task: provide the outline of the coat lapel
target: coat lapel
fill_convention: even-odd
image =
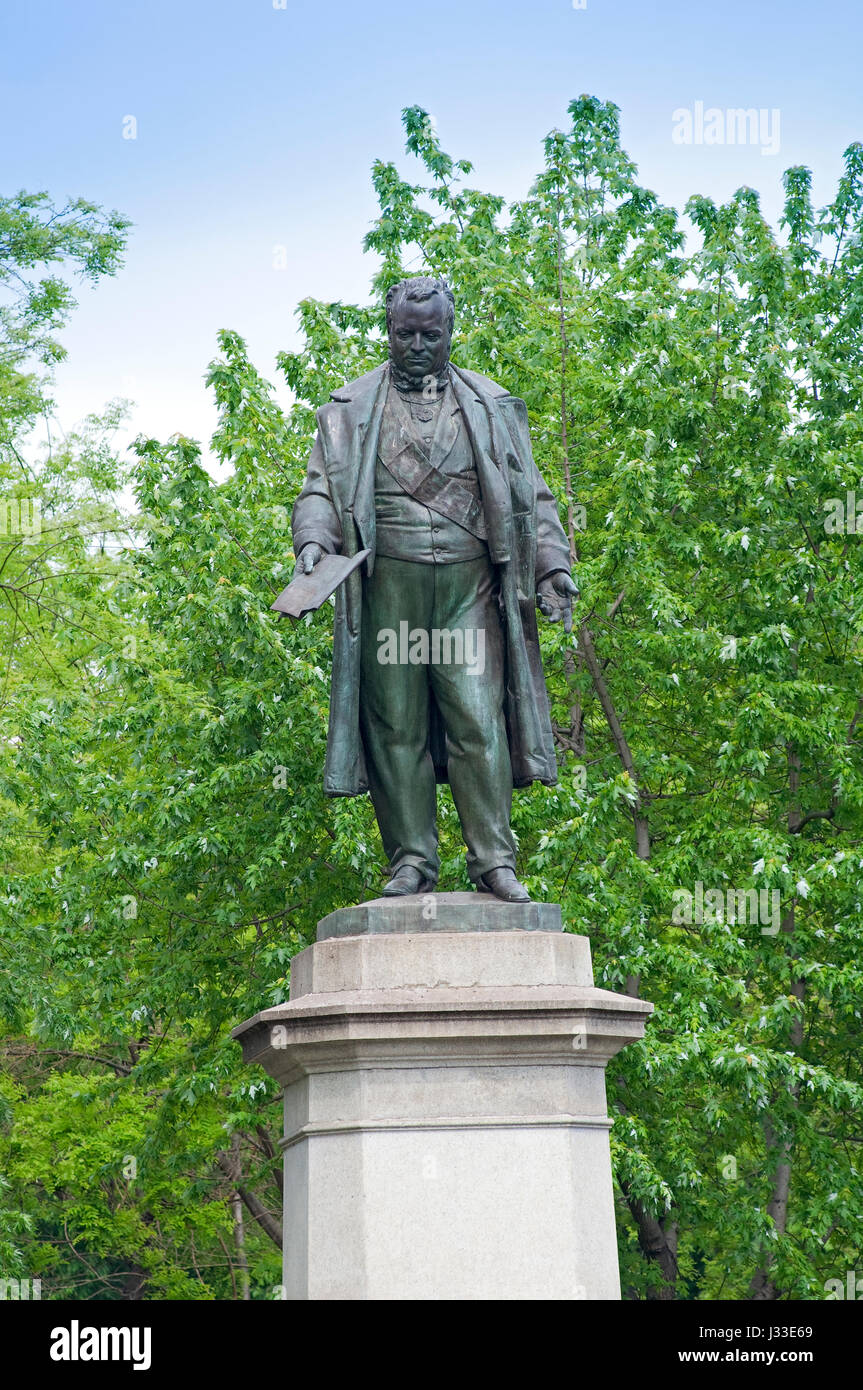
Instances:
[[[433,467],[440,469],[452,450],[458,437],[459,425],[459,408],[453,391],[447,391],[440,409],[430,450],[430,462]]]
[[[378,441],[377,454],[385,464],[397,457],[403,450],[416,440],[409,412],[397,391],[390,386],[382,404],[382,418]]]
[[[362,547],[371,551],[365,565],[370,576],[374,568],[376,534],[374,496],[374,475],[389,377],[388,364],[384,364],[379,378],[353,407],[354,419],[351,423],[356,431],[356,456],[353,462],[356,470],[356,481],[348,510],[352,513]]]
[[[507,563],[512,556],[512,501],[507,477],[494,454],[494,404],[481,398],[454,368],[451,373],[453,388],[473,451],[484,508],[490,557],[494,563]]]

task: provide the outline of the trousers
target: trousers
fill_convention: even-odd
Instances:
[[[515,867],[515,844],[510,825],[513,780],[504,713],[504,638],[495,573],[488,556],[447,564],[416,563],[377,555],[373,577],[364,581],[361,651],[360,724],[372,800],[391,874],[404,865],[413,865],[434,885],[439,874],[435,769],[429,745],[431,701],[436,702],[445,732],[447,773],[467,850],[467,867],[472,883],[496,866]]]

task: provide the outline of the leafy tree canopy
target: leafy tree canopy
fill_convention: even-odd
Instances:
[[[37,484],[45,504],[41,537],[2,536],[2,918],[4,1054],[0,1253],[9,1266],[42,1274],[51,1297],[265,1297],[278,1281],[278,1103],[270,1081],[242,1068],[229,1027],[288,994],[291,955],[313,940],[318,918],[379,888],[383,859],[368,800],[327,801],[321,792],[332,628],[327,608],[294,626],[278,622],[268,605],[291,575],[288,518],[314,434],[314,412],[334,387],[382,360],[385,287],[406,273],[446,274],[457,296],[454,360],[499,380],[527,401],[538,465],[560,499],[582,592],[575,632],[546,627],[542,639],[560,762],[560,786],[518,794],[514,816],[522,871],[534,893],[562,903],[568,929],[590,935],[598,984],[645,995],[657,1005],[644,1042],[626,1049],[608,1068],[623,1280],[630,1298],[824,1298],[826,1281],[860,1265],[860,1033],[863,897],[860,658],[863,594],[853,495],[863,498],[862,145],[850,145],[833,202],[813,208],[808,169],[788,169],[780,228],[768,225],[752,188],[719,205],[695,195],[685,209],[692,231],[645,186],[620,143],[617,107],[585,95],[543,143],[541,170],[525,198],[511,203],[470,186],[471,164],[444,153],[425,111],[403,112],[415,183],[380,160],[371,173],[381,209],[364,242],[378,260],[370,305],[301,302],[302,348],[278,359],[296,402],[283,415],[236,332],[222,332],[208,378],[221,414],[212,447],[231,474],[214,483],[191,439],[137,441],[133,473],[141,515],[122,519],[107,506],[122,472],[97,421],[47,459],[37,481],[3,474],[4,496]],[[22,198],[0,217],[5,263],[26,278],[34,259],[68,256],[91,275],[115,269],[123,223],[76,204],[75,233],[55,244],[41,201]],[[13,363],[0,382],[17,430],[42,407],[21,362],[53,360],[63,293],[28,287],[2,324]],[[442,794],[442,889],[466,887],[455,809]]]

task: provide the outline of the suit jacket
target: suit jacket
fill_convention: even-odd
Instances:
[[[557,767],[539,647],[535,602],[536,583],[554,571],[570,569],[570,551],[553,496],[536,468],[532,455],[525,404],[486,377],[451,365],[452,385],[474,453],[492,562],[498,567],[506,636],[505,711],[515,787],[537,780],[551,786],[557,779]],[[390,369],[386,363],[340,388],[317,413],[318,431],[308,464],[306,482],[293,508],[292,533],[295,554],[312,541],[327,551],[351,555],[367,547],[371,556],[336,592],[330,714],[324,784],[327,795],[357,795],[367,790],[368,783],[359,725],[361,624],[363,571],[373,574],[375,555],[374,475]],[[440,779],[446,779],[444,734],[436,719],[430,732],[431,748]]]

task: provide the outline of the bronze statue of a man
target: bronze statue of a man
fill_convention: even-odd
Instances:
[[[370,554],[337,590],[325,791],[332,797],[370,792],[390,869],[386,896],[429,891],[437,881],[436,781],[449,781],[467,848],[468,873],[476,887],[508,901],[528,901],[528,893],[515,875],[516,851],[509,821],[513,786],[557,782],[557,768],[538,640],[535,606],[569,630],[575,585],[570,574],[570,552],[554,499],[533,462],[525,403],[482,375],[456,367],[449,359],[455,300],[446,281],[420,276],[391,287],[386,300],[389,361],[334,392],[317,414],[318,430],[303,488],[293,509],[292,530],[298,570],[310,574],[324,553]]]

